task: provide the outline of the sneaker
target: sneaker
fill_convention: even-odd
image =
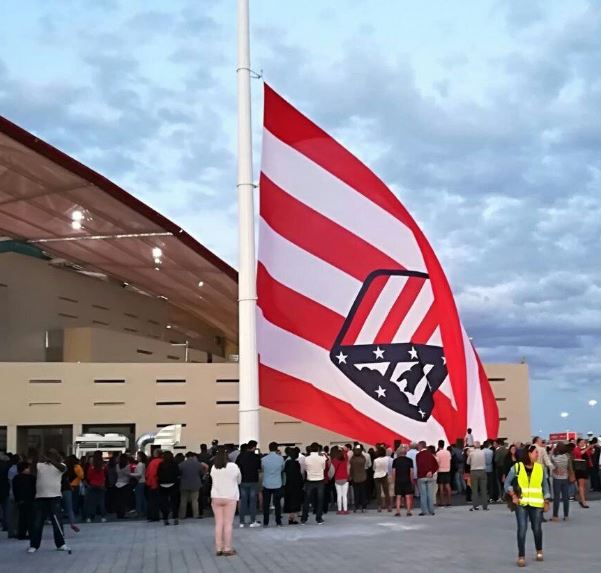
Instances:
[[[316,523],[319,525],[323,525],[325,522],[322,518],[321,520],[317,520]]]
[[[27,549],[27,553],[32,554],[36,552],[38,550],[34,547],[30,547]]]
[[[254,522],[249,525],[250,528],[256,528],[261,527],[261,523],[257,522]]]
[[[241,529],[245,528],[245,524],[241,523],[240,522],[239,528],[241,528]]]
[[[101,523],[106,523],[107,521],[107,519],[103,517],[102,519],[101,517]]]
[[[57,547],[57,551],[65,552],[69,552],[71,551],[70,547],[69,547],[65,544],[58,548]]]

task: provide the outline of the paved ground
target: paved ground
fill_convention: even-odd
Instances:
[[[370,511],[363,515],[339,516],[328,514],[325,525],[287,526],[280,528],[235,530],[235,545],[240,555],[233,558],[215,557],[213,553],[212,519],[188,520],[177,526],[131,522],[83,525],[79,535],[69,533],[68,540],[73,549],[73,555],[58,553],[53,548],[51,528],[46,528],[41,550],[33,555],[26,554],[27,542],[2,539],[0,543],[0,571],[18,571],[22,573],[150,573],[219,572],[223,571],[272,573],[295,572],[327,573],[331,571],[384,573],[405,569],[414,573],[431,571],[495,573],[515,570],[515,518],[502,506],[493,506],[489,512],[470,513],[464,506],[440,510],[435,517],[395,517]],[[546,573],[565,572],[584,573],[599,571],[598,553],[601,542],[601,503],[595,501],[587,511],[571,503],[572,521],[544,524],[545,564],[529,563],[529,569]],[[529,556],[534,553],[530,533],[527,550]]]

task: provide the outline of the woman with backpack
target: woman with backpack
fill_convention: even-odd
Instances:
[[[525,546],[528,521],[530,522],[534,538],[536,553],[536,561],[543,561],[543,550],[542,519],[544,511],[548,511],[550,494],[546,468],[538,460],[539,455],[535,444],[523,449],[521,460],[510,469],[504,484],[505,493],[509,494],[515,509],[517,525],[518,555],[517,565],[524,568],[526,564],[525,555]]]

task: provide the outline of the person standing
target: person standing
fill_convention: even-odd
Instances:
[[[349,513],[348,508],[349,473],[349,467],[346,450],[342,448],[339,448],[332,460],[332,466],[334,469],[334,474],[333,478],[335,484],[337,504],[337,515],[346,515]]]
[[[471,427],[470,429],[469,427],[466,434],[464,438],[464,447],[466,447],[471,448],[475,446],[474,436],[473,436]]]
[[[284,461],[278,450],[278,444],[272,441],[269,445],[269,454],[263,457],[261,461],[261,465],[263,473],[263,527],[269,526],[270,508],[272,498],[274,507],[276,526],[282,526],[282,509],[281,505],[282,491],[282,475],[284,468]]]
[[[379,446],[376,451],[373,463],[375,490],[378,507],[378,512],[382,512],[383,500],[388,512],[392,511],[388,485],[388,475],[389,465],[384,446]]]
[[[199,462],[197,456],[192,452],[187,452],[185,461],[179,463],[179,469],[181,477],[180,482],[180,493],[179,516],[180,520],[186,518],[188,504],[190,504],[192,509],[192,515],[195,519],[199,517],[199,493],[202,486],[202,476],[203,470],[201,462]]]
[[[484,510],[488,511],[487,473],[486,470],[486,456],[484,451],[481,447],[479,441],[474,443],[474,448],[469,451],[467,463],[470,467],[470,472],[472,495],[472,507],[470,511],[478,511],[480,503]]]
[[[397,451],[397,456],[393,462],[393,469],[395,486],[396,506],[396,516],[400,518],[401,503],[401,499],[404,498],[407,516],[412,516],[414,485],[414,470],[413,461],[406,455],[407,451],[405,447],[401,446]]]
[[[504,441],[498,438],[497,443],[497,447],[494,454],[494,465],[497,483],[497,489],[499,493],[497,500],[501,500],[502,498],[501,494],[504,490],[505,470],[505,461],[508,453],[508,449],[505,445]]]
[[[525,567],[526,563],[525,556],[525,546],[528,521],[530,522],[534,538],[537,561],[543,561],[543,546],[542,519],[543,511],[548,510],[549,502],[549,492],[546,469],[538,460],[538,450],[534,444],[524,449],[520,462],[512,467],[505,481],[505,492],[511,495],[515,508],[517,527],[518,559],[517,563],[519,567]],[[514,482],[517,478],[517,490],[514,486]]]
[[[573,451],[573,459],[576,481],[578,489],[579,505],[583,508],[589,509],[586,499],[586,488],[588,479],[589,471],[592,466],[591,456],[591,452],[588,446],[586,439],[579,439],[576,446]]]
[[[179,525],[178,514],[178,500],[180,473],[178,465],[171,451],[165,451],[161,462],[157,470],[157,475],[159,487],[159,497],[162,516],[165,526],[169,526],[169,514],[173,516],[175,525]]]
[[[455,467],[455,475],[454,488],[457,493],[461,494],[465,492],[466,486],[464,478],[465,468],[465,461],[463,453],[463,444],[461,439],[458,439],[453,447],[451,451],[452,457]]]
[[[435,515],[434,508],[434,502],[436,486],[436,482],[434,475],[438,470],[438,464],[434,455],[428,450],[426,442],[420,440],[419,445],[420,450],[416,457],[417,479],[420,492],[420,505],[421,509],[420,516],[428,515]]]
[[[367,476],[366,461],[360,445],[356,445],[353,450],[353,454],[350,458],[349,465],[349,475],[353,490],[355,507],[354,510],[355,514],[360,508],[363,514],[366,511],[368,502],[367,487]]]
[[[561,442],[556,448],[554,453],[551,457],[551,461],[553,465],[552,473],[553,483],[553,514],[552,521],[559,521],[559,514],[560,500],[563,505],[563,518],[566,522],[569,517],[569,493],[570,485],[569,481],[570,469],[573,473],[572,463],[571,459],[567,452],[567,445]]]
[[[446,449],[444,440],[439,440],[438,445],[438,449],[436,453],[436,460],[438,464],[437,482],[438,488],[439,506],[444,507],[451,507],[451,453]]]
[[[91,523],[97,513],[101,516],[101,522],[106,522],[106,490],[107,470],[102,457],[102,452],[97,450],[93,455],[92,461],[85,470],[85,478],[86,488],[84,504],[85,515],[87,523]]]
[[[130,459],[128,454],[122,453],[117,460],[116,467],[117,478],[115,484],[114,504],[116,516],[119,519],[124,519],[128,508],[132,490],[130,485],[131,477]]]
[[[499,493],[495,491],[495,483],[496,481],[494,471],[494,451],[491,446],[490,442],[486,440],[483,446],[483,450],[485,458],[485,469],[487,477],[487,482],[486,495],[489,503],[496,502]]]
[[[233,524],[237,503],[240,497],[241,472],[237,463],[229,462],[226,450],[223,446],[218,446],[210,473],[212,480],[211,496],[213,512],[215,517],[215,544],[217,556],[232,556],[236,554],[232,541],[233,533]]]
[[[160,517],[160,499],[159,492],[158,469],[162,462],[162,451],[159,449],[154,449],[153,456],[146,469],[145,480],[148,496],[147,519],[152,522],[159,521]]]
[[[298,524],[297,514],[301,511],[303,492],[303,477],[301,467],[298,459],[300,451],[297,447],[289,447],[286,451],[288,456],[285,462],[284,467],[285,482],[284,491],[284,512],[288,514],[288,525],[294,525]]]
[[[61,489],[62,475],[66,471],[66,467],[60,460],[58,452],[51,448],[45,457],[40,457],[35,464],[36,478],[36,492],[34,504],[34,514],[28,553],[35,553],[39,548],[41,544],[44,523],[48,518],[52,524],[55,545],[58,551],[71,551],[66,544],[61,521]]]
[[[132,477],[136,482],[134,489],[136,513],[138,517],[146,515],[147,510],[146,491],[145,475],[148,459],[146,455],[142,450],[137,453],[137,462],[131,473]]]
[[[26,462],[19,462],[17,469],[17,475],[13,478],[12,485],[14,499],[18,512],[17,539],[24,540],[29,539],[32,531],[33,514],[34,502],[36,494],[36,478],[31,473],[29,464]]]
[[[599,492],[601,491],[601,476],[600,472],[601,454],[601,448],[599,445],[597,437],[593,437],[590,444],[592,466],[590,470],[590,475],[591,487],[592,491]]]
[[[246,515],[250,515],[250,528],[260,527],[260,523],[256,522],[257,504],[257,496],[259,484],[259,472],[261,468],[261,457],[256,453],[257,441],[251,440],[241,452],[237,458],[236,463],[240,469],[241,474],[240,493],[239,518],[241,528],[245,526],[245,521]]]
[[[311,502],[315,511],[317,524],[321,525],[325,522],[322,517],[324,492],[324,474],[326,467],[326,457],[319,453],[319,446],[316,442],[310,445],[310,455],[306,457],[305,461],[306,479],[304,492],[305,496],[303,504],[301,523],[305,524],[308,519],[309,506]]]

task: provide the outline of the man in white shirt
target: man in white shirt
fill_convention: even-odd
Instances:
[[[70,552],[70,548],[66,545],[60,517],[61,513],[61,485],[62,475],[67,469],[60,459],[57,451],[50,449],[45,457],[40,457],[35,467],[36,475],[36,496],[34,504],[34,516],[28,553],[35,553],[40,547],[45,519],[50,519],[53,528],[54,540],[57,550]]]
[[[324,483],[326,463],[326,457],[319,453],[319,446],[316,442],[310,445],[310,454],[305,459],[306,480],[304,490],[305,494],[301,519],[301,523],[305,524],[308,519],[309,505],[312,501],[316,515],[316,522],[320,525],[324,523],[322,517],[324,493]],[[312,499],[316,496],[316,500]]]
[[[467,433],[464,438],[464,446],[467,447],[474,447],[474,437],[472,433],[472,429],[468,427],[467,432]]]
[[[481,502],[484,510],[488,511],[487,473],[486,470],[486,457],[485,453],[481,448],[480,443],[476,441],[473,449],[469,451],[467,463],[470,467],[470,472],[472,492],[472,500],[473,506],[470,511],[479,510],[479,499]]]

